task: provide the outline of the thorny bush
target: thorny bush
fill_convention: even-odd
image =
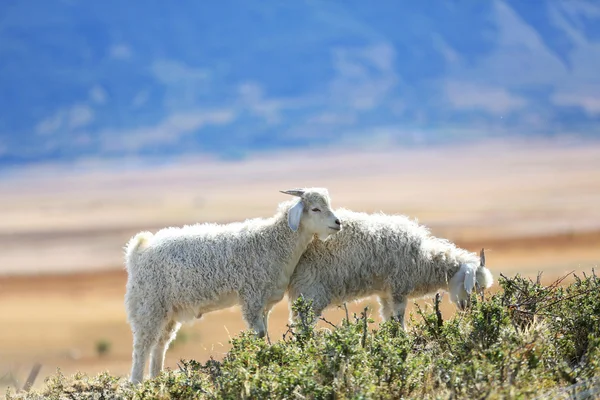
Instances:
[[[105,373],[93,378],[80,374],[67,378],[59,373],[47,380],[43,389],[26,393],[7,392],[7,399],[258,399],[274,398],[325,399],[341,398],[364,399],[433,398],[527,398],[565,393],[574,398],[600,397],[600,280],[593,271],[591,275],[574,276],[569,286],[560,280],[548,286],[520,276],[499,278],[500,289],[493,295],[472,294],[470,309],[443,322],[436,303],[410,315],[407,333],[393,320],[376,326],[366,310],[359,315],[349,316],[338,326],[328,323],[327,329],[316,329],[310,303],[301,298],[292,307],[300,317],[298,324],[292,324],[282,339],[271,345],[249,332],[243,332],[231,341],[232,348],[222,361],[210,359],[204,363],[182,360],[178,370],[164,372],[158,377],[136,386],[130,385],[125,378],[113,377]]]

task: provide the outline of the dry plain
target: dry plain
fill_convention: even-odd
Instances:
[[[223,222],[273,214],[277,204],[287,198],[277,190],[301,186],[327,186],[335,207],[411,215],[430,226],[434,234],[444,236],[473,251],[486,247],[488,264],[495,275],[521,273],[532,277],[542,270],[547,281],[572,271],[590,271],[600,262],[600,144],[517,143],[512,142],[441,149],[294,153],[282,155],[258,155],[242,161],[226,162],[209,159],[187,159],[175,164],[146,168],[132,164],[115,167],[91,162],[68,167],[45,166],[25,171],[5,171],[0,180],[0,388],[17,378],[22,383],[35,361],[43,365],[36,387],[59,367],[66,375],[79,371],[91,374],[106,370],[118,375],[127,375],[130,366],[131,336],[124,314],[123,299],[126,275],[122,265],[122,248],[127,239],[138,230],[208,221]],[[209,314],[200,322],[185,326],[167,357],[167,365],[174,369],[179,358],[221,358],[228,348],[227,340],[244,328],[238,308]],[[272,311],[269,336],[276,341],[287,328],[287,304],[284,300]],[[376,319],[376,301],[367,298],[363,303],[349,305],[351,312],[359,312],[367,304]],[[325,318],[337,323],[344,313],[340,310],[329,310]],[[443,311],[446,318],[455,310],[444,297]],[[106,354],[99,355],[96,348],[103,341],[110,346]],[[430,303],[430,297],[418,303]]]

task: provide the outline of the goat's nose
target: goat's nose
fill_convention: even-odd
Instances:
[[[341,225],[341,223],[339,219],[336,219],[335,222],[335,224],[340,225]]]

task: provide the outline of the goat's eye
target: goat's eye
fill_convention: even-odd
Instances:
[[[313,208],[312,211],[315,212],[319,212],[322,211],[318,208]]]

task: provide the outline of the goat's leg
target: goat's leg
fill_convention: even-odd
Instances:
[[[163,370],[165,355],[170,343],[174,340],[181,324],[175,321],[171,320],[166,325],[159,339],[152,352],[150,360],[150,377],[153,378],[157,376]]]

